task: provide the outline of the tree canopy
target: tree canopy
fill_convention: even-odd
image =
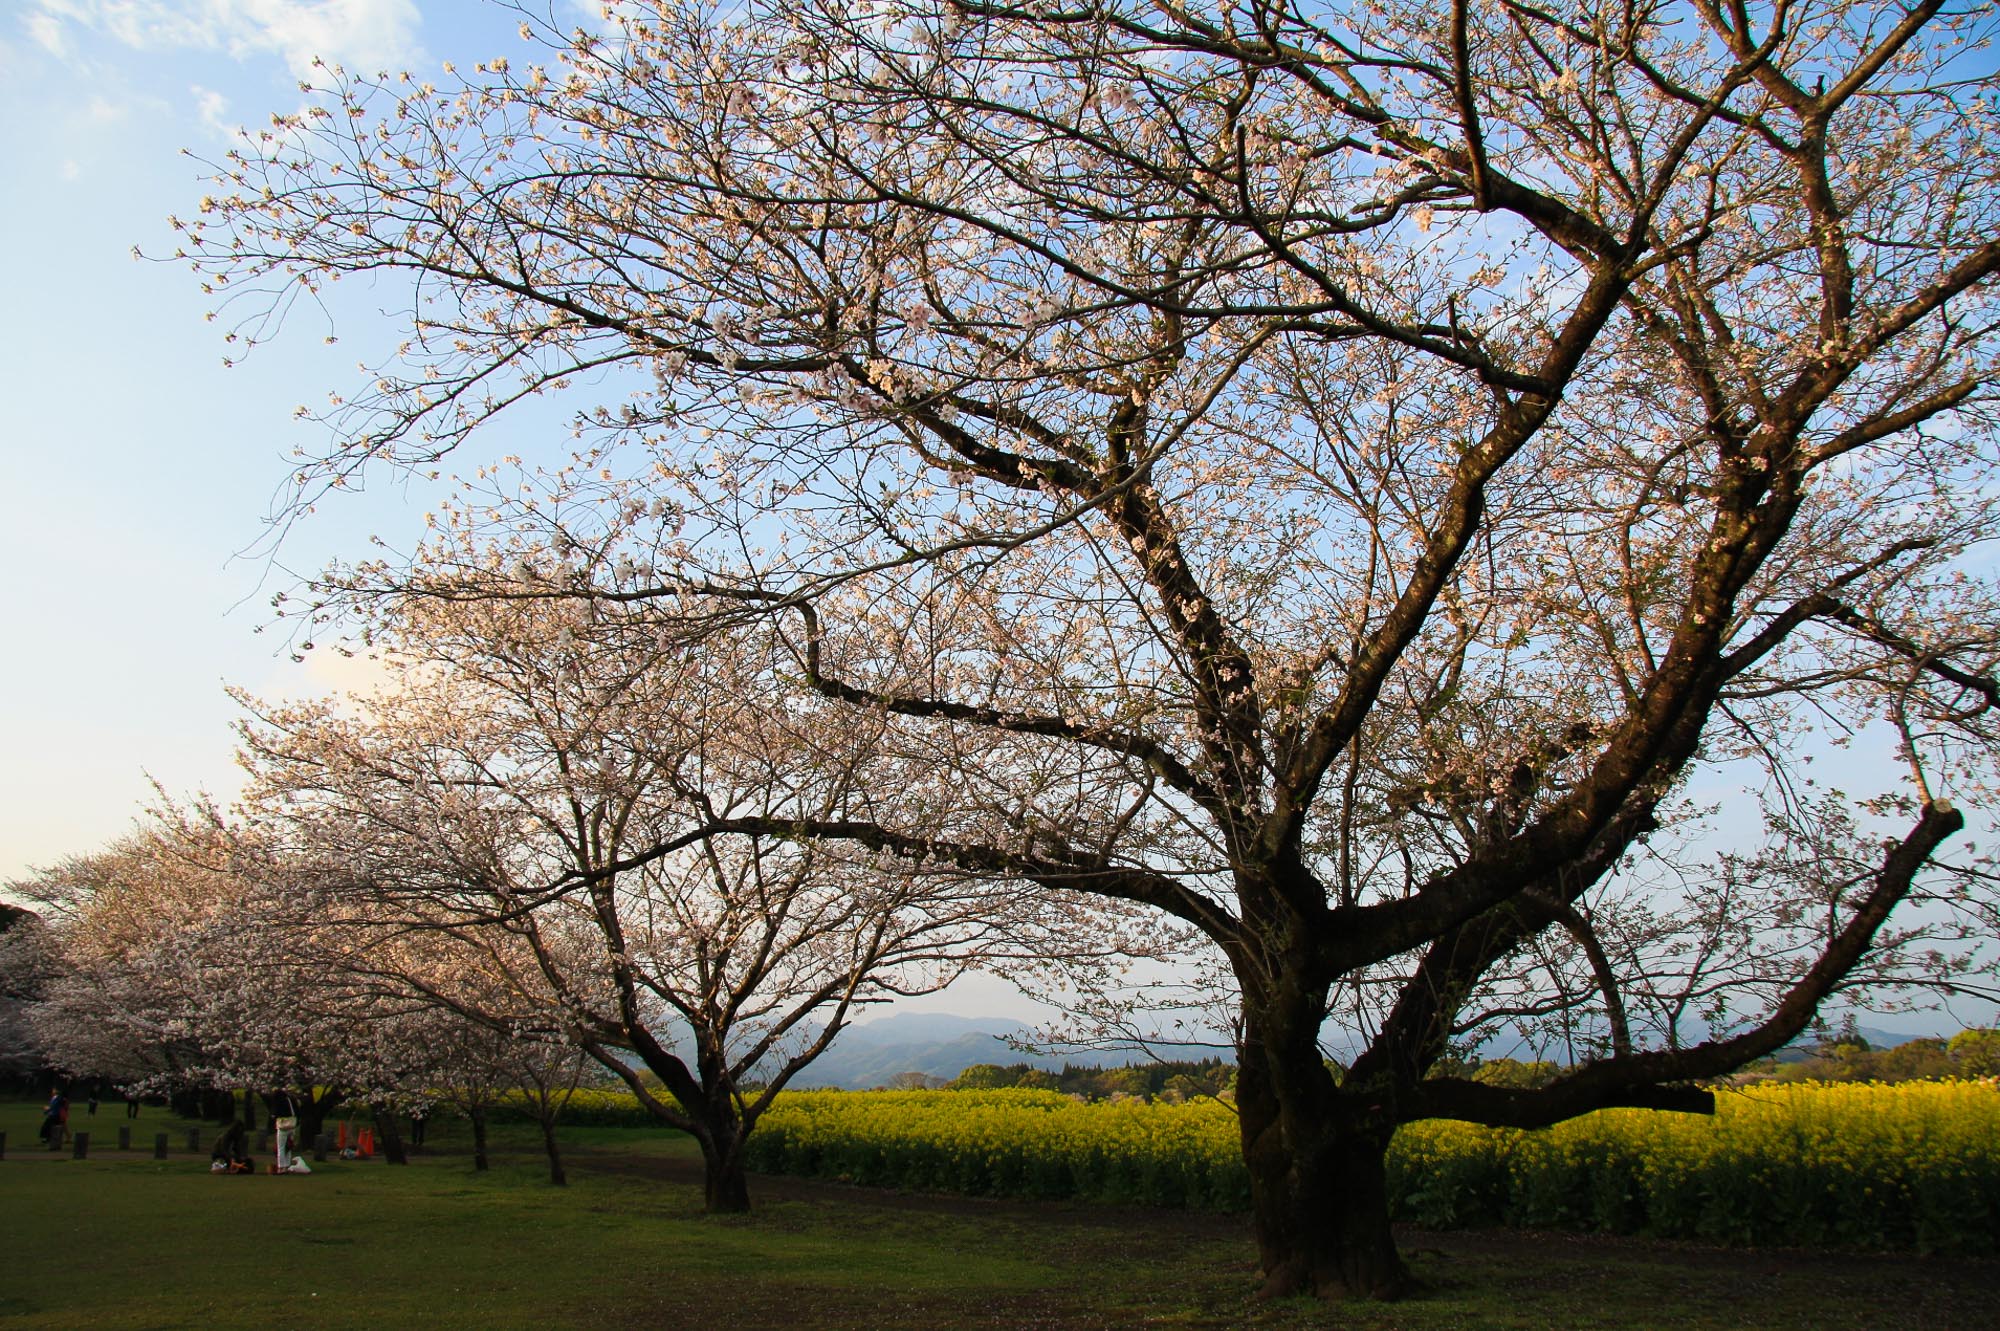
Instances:
[[[592,635],[700,641],[766,680],[742,705],[766,718],[817,708],[869,734],[796,759],[869,795],[838,814],[776,782],[767,803],[709,818],[706,834],[853,848],[1044,892],[1149,907],[1207,942],[1235,1013],[1242,1129],[1268,1290],[1395,1294],[1404,1282],[1382,1206],[1381,1151],[1397,1123],[1435,1114],[1530,1126],[1610,1104],[1703,1105],[1684,1087],[1793,1040],[1833,994],[1982,983],[1994,904],[1982,869],[1943,850],[1994,784],[1995,276],[2000,270],[1990,11],[1848,0],[1761,4],[1076,3],[888,2],[617,7],[608,35],[525,26],[536,62],[491,61],[450,86],[327,70],[318,99],[224,161],[184,246],[252,342],[329,281],[362,274],[408,291],[409,340],[330,414],[331,443],[298,471],[300,507],[375,466],[462,471],[421,557],[355,562],[308,598],[301,633],[381,597],[592,606]],[[1558,1030],[1578,1062],[1543,1086],[1426,1074],[1502,1021]],[[1807,764],[1846,741],[1890,751],[1854,793],[1813,784]],[[572,442],[513,438],[518,404],[548,394],[575,407]],[[1337,1082],[1320,1047],[1331,1020],[1363,1043]]]
[[[835,843],[716,830],[809,809],[822,821],[847,817],[876,799],[854,777],[879,730],[768,700],[770,670],[750,646],[708,634],[697,656],[670,638],[608,634],[586,601],[454,601],[415,596],[377,603],[370,630],[390,672],[386,686],[368,695],[285,706],[246,702],[242,760],[252,775],[244,842],[259,852],[250,868],[290,936],[343,940],[330,967],[505,1035],[559,1040],[583,1050],[627,1084],[651,1112],[700,1141],[711,1208],[747,1208],[742,1142],[774,1099],[868,1005],[940,989],[972,967],[1071,959],[1091,965],[1114,946],[1092,920],[965,873],[891,871]]]

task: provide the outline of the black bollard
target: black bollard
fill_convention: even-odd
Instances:
[[[199,1153],[199,1142],[200,1132],[198,1128],[188,1130],[188,1144],[187,1149],[191,1152]]]
[[[129,1126],[123,1126],[118,1129],[118,1150],[128,1152],[131,1148],[131,1130]]]
[[[155,1133],[154,1156],[155,1160],[166,1160],[168,1156],[168,1134],[164,1132]]]
[[[320,1133],[314,1140],[314,1158],[316,1162],[323,1162],[327,1160],[331,1144],[329,1133]],[[0,1151],[4,1151],[4,1135],[0,1133]]]
[[[73,1138],[73,1159],[82,1160],[87,1158],[90,1133],[86,1132],[77,1132]]]
[[[5,1154],[6,1134],[4,1131],[0,1131],[0,1159],[4,1159]]]

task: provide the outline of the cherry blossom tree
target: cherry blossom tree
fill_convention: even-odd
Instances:
[[[210,804],[164,807],[127,838],[96,854],[72,857],[11,887],[49,909],[53,972],[29,1018],[52,1062],[74,1075],[112,1080],[140,1092],[204,1088],[260,1096],[271,1113],[297,1116],[302,1140],[309,1142],[343,1101],[360,1100],[386,1107],[423,1095],[447,1040],[422,1007],[358,984],[330,964],[329,947],[285,923],[259,882],[268,875],[258,857],[245,854],[245,836]]]
[[[764,1111],[866,1004],[941,989],[971,966],[1095,956],[1098,915],[1025,901],[985,878],[788,835],[775,821],[803,805],[824,821],[864,814],[871,797],[852,777],[880,727],[853,726],[838,707],[756,705],[771,676],[746,645],[708,638],[695,649],[599,616],[588,601],[464,602],[415,597],[380,605],[370,632],[395,683],[370,696],[255,709],[243,731],[260,831],[276,849],[270,882],[289,882],[300,927],[349,939],[339,970],[376,979],[516,1040],[573,1043],[627,1083],[648,1110],[701,1144],[710,1210],[748,1207],[742,1145]]]
[[[511,1099],[539,1128],[553,1186],[568,1183],[556,1127],[588,1064],[587,1054],[568,1040],[550,1013],[555,1001],[531,954],[501,931],[411,929],[405,912],[366,914],[352,894],[331,905],[324,875],[275,860],[265,839],[263,863],[253,871],[267,916],[295,963],[337,980],[345,1001],[344,1020],[366,1023],[360,1046],[372,1059],[369,1100],[378,1137],[391,1164],[409,1162],[399,1116],[428,1116],[443,1104],[463,1112],[472,1130],[474,1171],[489,1169],[490,1112]],[[510,953],[512,964],[495,964]]]
[[[56,972],[45,925],[36,913],[0,902],[0,1078],[26,1085],[41,1072],[45,1064],[40,1046],[29,1028],[28,1005],[39,999]]]
[[[164,840],[136,832],[95,853],[72,856],[9,884],[11,891],[40,905],[48,924],[48,972],[29,1017],[53,1063],[72,1074],[106,1078],[132,1088],[163,1089],[206,1080],[193,1071],[205,1059],[199,1042],[177,1026],[176,1009],[164,977],[166,943],[179,929],[215,909],[214,882],[202,884],[169,854]]]
[[[471,1129],[475,1173],[490,1169],[489,1130],[492,1111],[511,1105],[539,1128],[552,1186],[566,1186],[568,1179],[556,1128],[589,1063],[584,1052],[549,1031],[499,1025],[482,1012],[469,1016],[462,1003],[441,1002],[434,997],[446,977],[409,981],[415,961],[406,953],[393,965],[376,955],[361,963],[360,952],[396,947],[396,938],[380,929],[348,929],[341,954],[324,957],[324,963],[345,975],[353,995],[367,994],[370,1020],[388,1023],[398,1050],[394,1085],[371,1096],[377,1138],[391,1163],[407,1163],[410,1149],[424,1147],[421,1133],[404,1142],[400,1124],[405,1112],[414,1124],[447,1106],[463,1113]],[[425,948],[431,959],[451,964],[461,959]],[[450,976],[454,990],[463,991],[465,975]]]
[[[489,1041],[493,1067],[512,1093],[518,1096],[540,1131],[553,1185],[564,1186],[567,1180],[556,1127],[590,1064],[584,1052],[569,1044],[548,1039],[525,1040],[515,1036]]]
[[[493,61],[445,85],[326,71],[318,100],[233,153],[183,246],[250,343],[336,278],[409,279],[409,339],[326,413],[333,442],[299,467],[296,512],[376,466],[434,471],[480,447],[423,558],[386,557],[339,570],[302,612],[301,635],[380,594],[597,616],[635,637],[707,631],[743,659],[760,725],[814,718],[786,758],[702,814],[704,837],[785,838],[786,855],[888,854],[1040,893],[1146,906],[1205,939],[1235,1012],[1240,1124],[1267,1291],[1394,1296],[1407,1281],[1386,1223],[1382,1155],[1397,1124],[1436,1115],[1531,1127],[1607,1105],[1706,1106],[1691,1084],[1780,1047],[1842,993],[1981,983],[1989,879],[1947,846],[1994,780],[1994,299],[2000,247],[1991,9],[1865,0],[1657,4],[1199,2],[775,4],[617,7],[610,36],[528,29],[534,62]],[[1493,1021],[1556,1022],[1580,1057],[1548,1086],[1510,1089],[1434,1073]],[[537,397],[576,404],[576,441],[523,460],[503,440]],[[1851,795],[1810,782],[1831,745],[1885,750]],[[603,893],[644,836],[565,871]],[[1361,1042],[1337,1080],[1321,1045],[1335,1026]],[[630,677],[641,692],[675,678],[667,655]]]

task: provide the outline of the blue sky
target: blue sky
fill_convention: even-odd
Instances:
[[[171,254],[170,214],[192,215],[204,191],[199,157],[220,157],[236,128],[300,106],[299,80],[316,54],[357,69],[431,70],[521,51],[518,13],[474,0],[16,0],[0,18],[0,158],[13,205],[0,214],[0,242],[14,258],[0,329],[0,382],[10,427],[0,450],[0,599],[8,621],[0,663],[0,882],[120,836],[152,795],[149,776],[175,795],[203,789],[226,799],[238,789],[226,682],[264,694],[315,694],[359,680],[354,668],[321,651],[294,665],[271,621],[270,595],[377,534],[405,547],[420,528],[423,503],[384,478],[288,534],[274,561],[263,520],[286,475],[289,450],[324,442],[319,428],[293,421],[294,407],[356,382],[356,361],[401,339],[356,283],[338,289],[337,330],[304,319],[234,369],[195,277],[181,264],[135,261],[131,251]],[[898,1011],[949,1010],[1040,1016],[1004,982],[981,975],[945,994],[897,1004]],[[559,20],[588,22],[596,6],[550,0]]]
[[[0,378],[8,420],[0,458],[0,589],[8,623],[0,664],[5,756],[0,759],[0,880],[119,835],[148,796],[147,772],[171,790],[235,790],[225,681],[263,692],[320,692],[342,681],[331,657],[293,666],[272,635],[259,636],[271,592],[292,582],[259,544],[289,448],[319,436],[291,419],[294,406],[352,382],[360,350],[387,335],[364,290],[345,292],[337,345],[324,345],[322,328],[296,327],[235,370],[224,370],[220,325],[203,322],[207,302],[184,266],[133,260],[132,248],[171,253],[170,212],[191,213],[202,192],[197,156],[220,156],[233,128],[299,105],[298,77],[316,52],[361,68],[425,68],[519,50],[518,16],[469,0],[419,6],[398,0],[18,0],[0,21],[0,162],[12,204],[0,216],[0,242],[11,257],[0,336]],[[414,527],[420,505],[388,485],[294,532],[278,554],[294,570],[310,570],[376,532],[391,536]]]

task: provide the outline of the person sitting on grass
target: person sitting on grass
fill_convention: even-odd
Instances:
[[[39,1136],[52,1149],[59,1149],[62,1144],[68,1116],[68,1101],[61,1091],[53,1091],[45,1109]]]
[[[212,1151],[211,1172],[224,1173],[250,1173],[255,1171],[247,1155],[247,1132],[240,1119],[232,1118],[219,1136]]]

